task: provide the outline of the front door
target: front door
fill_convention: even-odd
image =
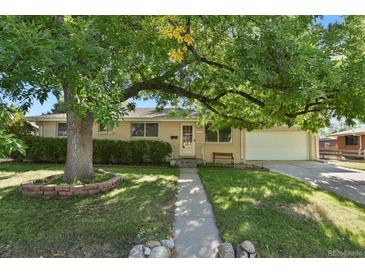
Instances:
[[[181,127],[181,136],[180,140],[181,140],[180,144],[181,148],[180,150],[181,152],[181,156],[189,157],[190,156],[194,156],[195,154],[195,142],[194,129],[194,125],[192,124],[182,124]]]

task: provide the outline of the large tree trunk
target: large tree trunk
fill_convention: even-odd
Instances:
[[[67,147],[67,155],[64,173],[64,180],[68,180],[81,179],[79,180],[89,179],[94,177],[93,160],[93,146],[92,133],[93,117],[92,113],[87,113],[86,116],[81,118],[77,117],[74,111],[70,110],[67,113],[67,136],[68,140]],[[71,88],[65,82],[63,85],[65,101],[66,104],[72,100],[73,96]]]

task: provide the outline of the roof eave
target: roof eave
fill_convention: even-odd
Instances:
[[[358,136],[365,135],[365,131],[361,132],[344,132],[334,133],[329,136],[346,136],[351,135]]]
[[[178,122],[185,121],[196,121],[199,119],[195,118],[160,118],[142,117],[126,117],[122,119],[117,120],[120,121],[180,121]],[[66,122],[66,118],[58,118],[32,117],[26,117],[27,122],[28,121],[37,122]]]

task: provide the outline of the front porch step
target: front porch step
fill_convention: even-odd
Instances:
[[[195,168],[199,165],[198,164],[202,163],[202,160],[196,159],[176,159],[175,165],[182,168]]]

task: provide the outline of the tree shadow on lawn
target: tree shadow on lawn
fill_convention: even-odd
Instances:
[[[224,181],[215,178],[217,173],[207,174],[202,175],[209,198],[212,202],[218,225],[222,238],[226,241],[236,244],[246,240],[252,241],[262,257],[331,257],[331,251],[349,251],[356,252],[347,256],[365,257],[365,229],[357,228],[355,224],[343,227],[333,222],[333,216],[329,217],[323,206],[313,203],[312,197],[324,193],[328,196],[329,201],[335,203],[337,208],[348,207],[356,210],[357,222],[365,226],[365,210],[362,206],[332,194],[312,188],[304,183],[288,177],[273,173],[246,172],[241,174],[235,173],[224,177]]]
[[[0,220],[0,257],[126,257],[132,246],[150,239],[157,239],[170,238],[172,231],[173,219],[176,190],[176,181],[174,177],[160,176],[154,180],[146,180],[152,176],[137,176],[127,174],[121,185],[117,188],[104,194],[86,198],[73,198],[65,200],[53,199],[47,201],[34,198],[27,198],[22,196],[17,187],[8,187],[0,189]]]
[[[15,174],[10,174],[12,175],[6,175],[0,176],[0,180],[5,180],[13,177]]]
[[[9,172],[20,173],[30,171],[47,170],[56,171],[63,170],[64,166],[64,164],[58,164],[38,163],[18,162],[13,162],[9,163],[0,163],[0,172]]]

